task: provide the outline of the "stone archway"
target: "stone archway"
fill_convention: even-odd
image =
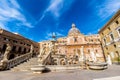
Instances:
[[[11,51],[14,52],[16,52],[16,46],[13,46]]]
[[[5,43],[2,48],[2,50],[4,53],[7,47],[7,45]]]
[[[66,65],[66,60],[65,59],[61,59],[60,61],[60,65]]]
[[[21,53],[22,52],[22,48],[20,46],[18,49],[18,53]]]
[[[8,58],[8,60],[13,59],[15,58],[15,54],[10,54]]]
[[[56,65],[58,64],[58,59],[54,59],[53,61],[55,66]]]

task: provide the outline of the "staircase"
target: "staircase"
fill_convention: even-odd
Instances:
[[[10,70],[15,71],[29,71],[32,66],[37,65],[38,65],[37,57],[33,58],[32,58],[26,62],[22,63],[23,64],[18,65]]]
[[[39,64],[46,65],[48,61],[49,63],[50,61],[50,57],[51,49],[50,51],[46,51],[42,50],[42,52],[40,56],[33,58],[32,58],[25,62],[19,65],[18,65],[10,70],[15,71],[30,71],[32,67],[34,67],[38,65]],[[39,58],[39,63],[38,61]]]

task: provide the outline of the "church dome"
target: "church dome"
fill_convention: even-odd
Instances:
[[[68,35],[70,36],[71,35],[80,34],[80,32],[78,28],[76,28],[75,24],[72,24],[72,28],[69,30]]]

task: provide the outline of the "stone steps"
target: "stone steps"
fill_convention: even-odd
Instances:
[[[32,58],[26,62],[23,63],[11,69],[13,71],[27,71],[32,70],[30,69],[36,65],[38,65],[38,58],[36,57],[37,58]],[[42,54],[41,58],[40,56],[41,61],[44,61],[47,56],[48,56],[48,52],[44,52],[46,53]]]
[[[37,58],[31,58],[30,60],[19,65],[11,69],[13,71],[29,71],[32,66],[37,65],[38,65],[38,63]]]

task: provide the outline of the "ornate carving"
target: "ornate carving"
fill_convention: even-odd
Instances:
[[[38,62],[41,63],[42,55],[44,54],[46,46],[45,48],[45,46],[44,44],[41,50],[40,48],[40,52],[38,56]]]
[[[5,60],[1,60],[0,65],[0,70],[4,70],[7,66],[7,61]]]

